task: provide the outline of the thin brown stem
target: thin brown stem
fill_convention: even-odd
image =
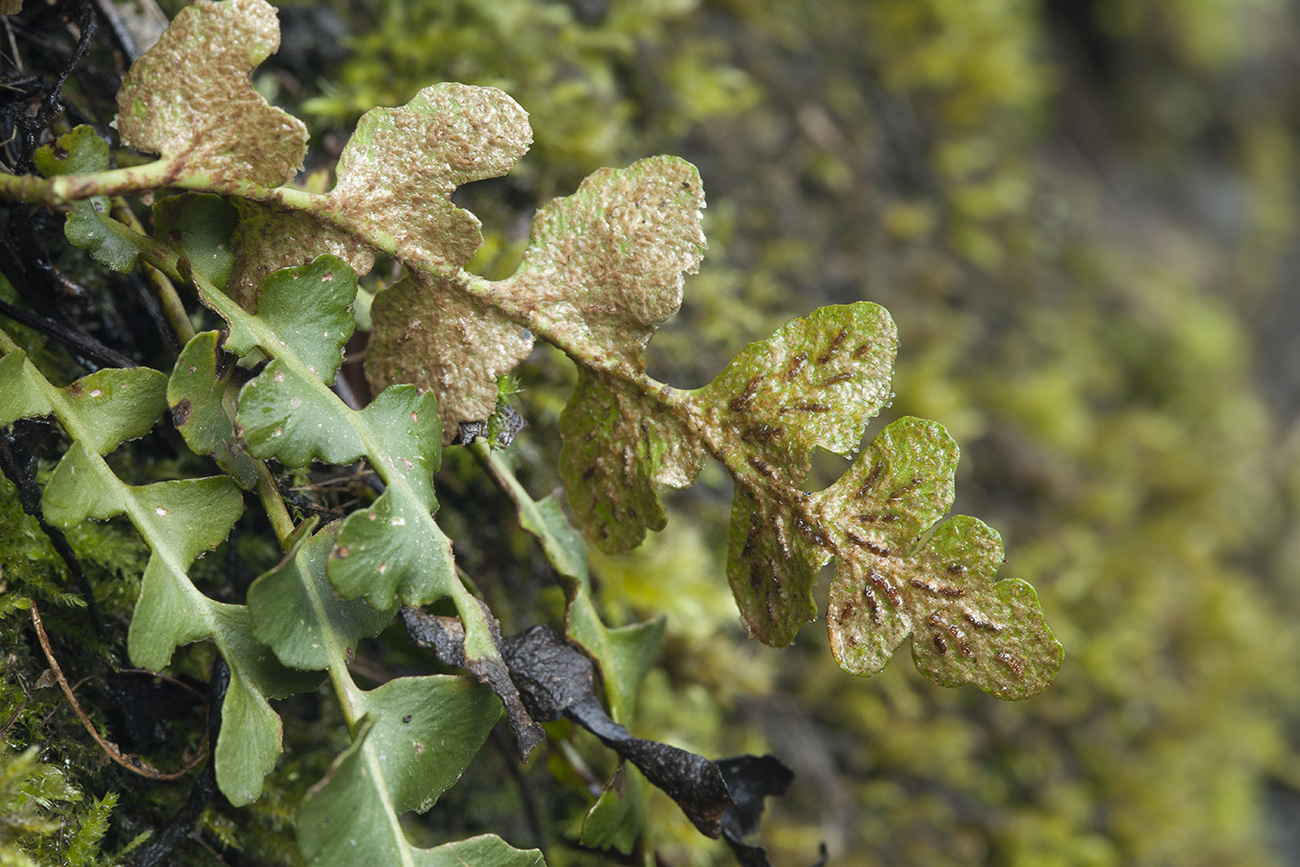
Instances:
[[[87,731],[110,759],[135,774],[159,781],[175,780],[185,775],[207,757],[206,745],[182,770],[172,773],[164,773],[154,768],[136,756],[122,753],[117,745],[103,738],[76,698],[53,653],[35,602],[30,607],[32,620],[40,644],[52,671],[73,710]]]

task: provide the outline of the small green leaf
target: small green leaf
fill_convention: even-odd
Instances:
[[[582,844],[597,850],[613,849],[631,855],[643,832],[645,824],[645,804],[652,789],[649,783],[639,771],[629,763],[621,763],[595,805],[589,811],[583,821],[579,839]]]
[[[377,722],[370,731],[369,746],[374,749],[392,808],[399,814],[406,811],[426,812],[443,792],[454,784],[484,743],[491,728],[501,718],[500,704],[489,689],[464,677],[432,676],[400,678],[364,694],[363,711]]]
[[[62,389],[72,411],[77,414],[82,426],[78,433],[81,442],[102,455],[110,453],[125,441],[141,437],[148,433],[166,407],[166,376],[157,371],[141,367],[125,369],[105,369],[81,378]]]
[[[261,795],[263,778],[273,769],[282,749],[281,719],[269,705],[268,698],[282,698],[294,693],[315,690],[323,680],[322,675],[287,669],[278,662],[271,650],[253,637],[251,613],[247,607],[210,603],[214,638],[230,667],[230,681],[222,707],[222,726],[214,752],[218,787],[233,805],[240,806],[256,801]]]
[[[334,256],[321,256],[306,265],[278,270],[267,277],[261,286],[256,321],[241,316],[232,321],[226,348],[242,356],[257,346],[273,357],[291,356],[305,372],[330,385],[343,358],[342,351],[354,328],[351,305],[356,295],[356,275],[346,263]]]
[[[138,233],[110,217],[111,202],[108,196],[98,195],[73,203],[65,225],[65,235],[70,243],[89,252],[96,261],[122,273],[129,272],[134,266],[139,249]],[[39,148],[34,156],[35,166],[47,177],[101,172],[110,169],[109,147],[89,125],[80,125],[57,139],[54,144]]]
[[[107,170],[110,166],[110,152],[107,144],[90,125],[82,124],[57,138],[54,143],[37,148],[33,156],[33,162],[38,171],[47,177],[66,175],[88,174]]]
[[[270,647],[285,666],[307,670],[326,670],[333,662],[349,659],[360,638],[376,636],[393,618],[393,610],[378,611],[361,601],[348,602],[337,597],[325,571],[334,543],[334,534],[327,529],[296,545],[280,564],[259,577],[248,590],[248,605],[253,617],[253,634],[261,642]]]
[[[435,676],[400,678],[359,697],[358,706],[367,716],[351,747],[338,758],[326,779],[313,789],[300,810],[296,825],[301,852],[308,865],[352,867],[363,852],[367,864],[540,864],[540,856],[491,845],[479,838],[485,860],[445,861],[455,850],[443,846],[433,850],[415,849],[406,838],[397,820],[407,810],[427,811],[439,797],[462,774],[500,716],[500,705],[490,690],[464,677]],[[455,854],[471,856],[476,846]]]
[[[175,174],[208,175],[216,183],[235,180],[275,187],[291,179],[301,167],[309,136],[303,122],[270,105],[253,87],[248,73],[279,47],[279,29],[275,9],[263,0],[200,1],[181,10],[155,45],[133,63],[118,92],[119,113],[115,123],[124,144],[146,153],[156,153],[171,161]]]
[[[160,199],[153,205],[154,237],[171,248],[187,261],[193,270],[204,275],[217,287],[224,287],[228,281],[235,258],[231,245],[231,236],[239,219],[236,209],[222,197],[210,194],[186,193]]]
[[[344,521],[329,569],[331,581],[345,599],[364,598],[375,608],[389,609],[396,598],[403,604],[422,604],[454,593],[459,582],[454,573],[450,541],[435,524],[426,509],[411,498],[388,490],[368,508],[355,512]]]
[[[70,449],[53,474],[46,488],[43,503],[47,519],[68,528],[88,518],[103,520],[128,510],[132,520],[145,538],[155,543],[155,554],[183,569],[202,552],[212,549],[223,540],[243,509],[242,498],[236,488],[224,477],[168,481],[142,486],[123,486],[120,491],[108,484],[95,484],[102,475],[97,468],[99,462],[79,440]]]
[[[200,333],[187,344],[177,361],[167,385],[167,399],[176,427],[194,453],[211,455],[220,467],[244,489],[251,489],[256,485],[258,477],[255,463],[235,434],[233,421],[224,403],[224,396],[235,368],[233,363],[222,365],[221,335],[216,331]],[[224,368],[219,375],[218,368]]]
[[[53,412],[52,403],[41,385],[45,384],[45,380],[28,360],[25,351],[15,347],[0,359],[0,426],[7,426],[21,418],[42,417]],[[4,340],[9,341],[6,334]]]
[[[539,850],[517,850],[495,835],[481,835],[440,846],[434,849],[421,851],[416,862],[417,867],[464,867],[469,864],[475,867],[544,867],[545,862]]]
[[[357,431],[340,418],[340,405],[327,389],[321,389],[319,379],[302,373],[299,366],[277,359],[270,362],[257,377],[245,384],[239,395],[235,431],[255,457],[266,459],[273,457],[288,467],[304,467],[314,458],[336,465],[346,465],[365,452],[365,445]]]

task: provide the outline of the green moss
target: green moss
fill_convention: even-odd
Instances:
[[[611,4],[602,14],[583,19],[570,4],[518,0],[489,4],[458,0],[454,2],[390,2],[336,7],[358,22],[359,35],[348,41],[352,54],[324,95],[306,102],[308,116],[349,124],[374,105],[402,105],[421,87],[444,80],[501,88],[527,108],[534,130],[546,130],[512,175],[512,184],[525,184],[541,202],[572,189],[587,174],[600,166],[620,164],[639,154],[646,139],[678,138],[698,119],[732,113],[755,101],[757,94],[748,78],[729,62],[725,41],[702,34],[698,3],[640,1]]]

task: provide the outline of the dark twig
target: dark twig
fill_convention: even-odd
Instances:
[[[480,659],[468,658],[465,652],[465,637],[463,625],[459,619],[433,617],[418,609],[403,605],[399,613],[405,625],[408,637],[418,648],[433,650],[439,661],[448,666],[464,669],[491,688],[502,702],[506,712],[507,721],[515,735],[521,760],[526,760],[531,750],[544,740],[545,735],[539,724],[529,714],[521,700],[519,689],[512,679],[512,674],[505,663],[487,658]],[[482,602],[476,599],[483,610],[492,635],[493,644],[502,647],[498,626]],[[462,576],[463,581],[469,576]]]
[[[18,202],[10,206],[8,233],[0,253],[0,268],[29,306],[46,317],[62,317],[64,304],[74,303],[81,308],[90,304],[89,293],[82,287],[65,277],[52,263],[48,253],[35,228],[36,208],[28,203]]]
[[[16,174],[29,174],[32,170],[32,160],[42,132],[47,128],[62,114],[64,109],[62,91],[63,86],[84,57],[93,41],[98,26],[93,5],[87,0],[83,0],[79,5],[77,24],[80,34],[78,42],[65,66],[60,72],[54,86],[49,88],[35,116],[19,115],[17,121],[20,143],[18,158],[14,167]]]
[[[215,773],[215,748],[186,801],[168,825],[147,841],[141,848],[134,862],[134,867],[152,867],[163,862],[183,839],[192,833],[203,810],[218,794]],[[223,658],[218,654],[209,683],[207,733],[208,743],[215,744],[221,728],[222,706],[230,679],[229,667]]]
[[[746,845],[743,838],[756,831],[766,796],[783,794],[794,774],[773,756],[744,756],[714,761],[664,743],[636,737],[609,717],[594,692],[594,665],[590,659],[548,626],[537,626],[503,641],[503,657],[528,713],[536,720],[549,721],[565,716],[588,730],[623,759],[635,765],[650,782],[674,800],[701,833],[712,838],[724,838],[742,867],[772,867],[763,847]],[[415,608],[401,609],[409,636],[417,646],[430,649],[442,664],[464,668],[464,631],[458,619],[429,615]]]
[[[112,0],[93,0],[94,5],[107,24],[113,39],[129,65],[141,55],[139,49],[124,20]]]
[[[92,371],[102,367],[126,368],[140,366],[133,359],[103,344],[94,338],[50,318],[19,308],[0,299],[0,314],[33,329],[64,344],[76,358],[83,361],[83,365]],[[86,365],[85,361],[95,362]]]
[[[507,738],[497,726],[491,730],[491,739],[501,758],[504,766],[519,790],[521,803],[536,845],[545,860],[546,853],[546,836],[541,812],[534,791],[519,765],[513,758],[514,749]]]

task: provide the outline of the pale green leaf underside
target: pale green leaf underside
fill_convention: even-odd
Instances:
[[[631,549],[643,540],[646,530],[661,530],[667,517],[655,491],[656,483],[670,483],[681,488],[693,482],[703,462],[703,452],[685,426],[668,411],[647,405],[643,395],[620,382],[608,380],[579,367],[577,386],[560,419],[564,443],[559,467],[573,512],[585,534],[608,554]]]
[[[697,271],[706,243],[700,226],[704,195],[697,168],[680,158],[660,156],[644,159],[624,169],[602,169],[590,175],[573,195],[556,199],[534,217],[529,247],[516,274],[493,289],[528,311],[537,331],[576,356],[616,358],[638,373],[644,370],[644,348],[656,327],[680,309],[685,274]]]
[[[374,253],[361,237],[334,226],[322,223],[310,214],[273,208],[245,199],[234,199],[233,203],[239,218],[230,241],[236,258],[224,291],[248,311],[257,309],[258,288],[271,273],[285,267],[304,265],[320,255],[334,255],[345,261],[359,274],[367,274],[374,264]],[[216,286],[223,287],[221,282],[213,281]]]
[[[193,452],[212,456],[219,466],[244,489],[251,489],[258,481],[256,464],[235,434],[233,421],[223,402],[227,387],[234,370],[234,364],[228,364],[219,377],[217,371],[222,351],[219,332],[202,332],[189,342],[178,359],[167,385],[167,399],[177,429]]]
[[[477,217],[451,204],[450,195],[462,183],[504,175],[527,150],[533,136],[524,111],[511,97],[494,88],[445,83],[425,88],[401,108],[374,108],[363,115],[337,163],[337,184],[328,196],[328,209],[342,216],[356,234],[389,237],[407,264],[428,268],[441,265],[464,266],[482,243]]]
[[[339,598],[330,584],[326,571],[335,535],[328,528],[298,543],[279,565],[260,576],[248,590],[248,606],[253,615],[253,635],[272,649],[279,660],[288,667],[305,670],[324,670],[335,664],[345,666],[360,639],[375,636],[392,620],[394,610],[377,611],[361,600],[347,601]]]
[[[70,243],[89,252],[97,261],[119,272],[128,273],[135,264],[138,250],[131,237],[131,230],[110,217],[111,202],[108,196],[98,195],[74,203],[65,223],[65,235]],[[38,148],[34,156],[34,162],[38,170],[47,177],[101,172],[110,169],[109,147],[91,126],[82,125],[59,137],[54,144]]]
[[[498,396],[497,379],[513,370],[531,352],[534,342],[532,334],[479,299],[464,294],[451,281],[414,272],[377,296],[370,311],[374,330],[367,361],[367,377],[375,389],[394,383],[415,383],[436,393],[445,444],[456,436],[461,421],[485,420],[494,412]]]
[[[466,678],[438,676],[401,678],[363,695],[359,703],[367,717],[351,747],[338,758],[325,782],[306,799],[296,821],[300,849],[307,864],[323,867],[353,867],[360,857],[373,864],[433,865],[498,864],[509,867],[542,864],[539,853],[514,850],[495,837],[483,837],[429,850],[416,849],[406,838],[398,821],[403,811],[426,811],[463,772],[499,718],[502,707],[489,689]]]

